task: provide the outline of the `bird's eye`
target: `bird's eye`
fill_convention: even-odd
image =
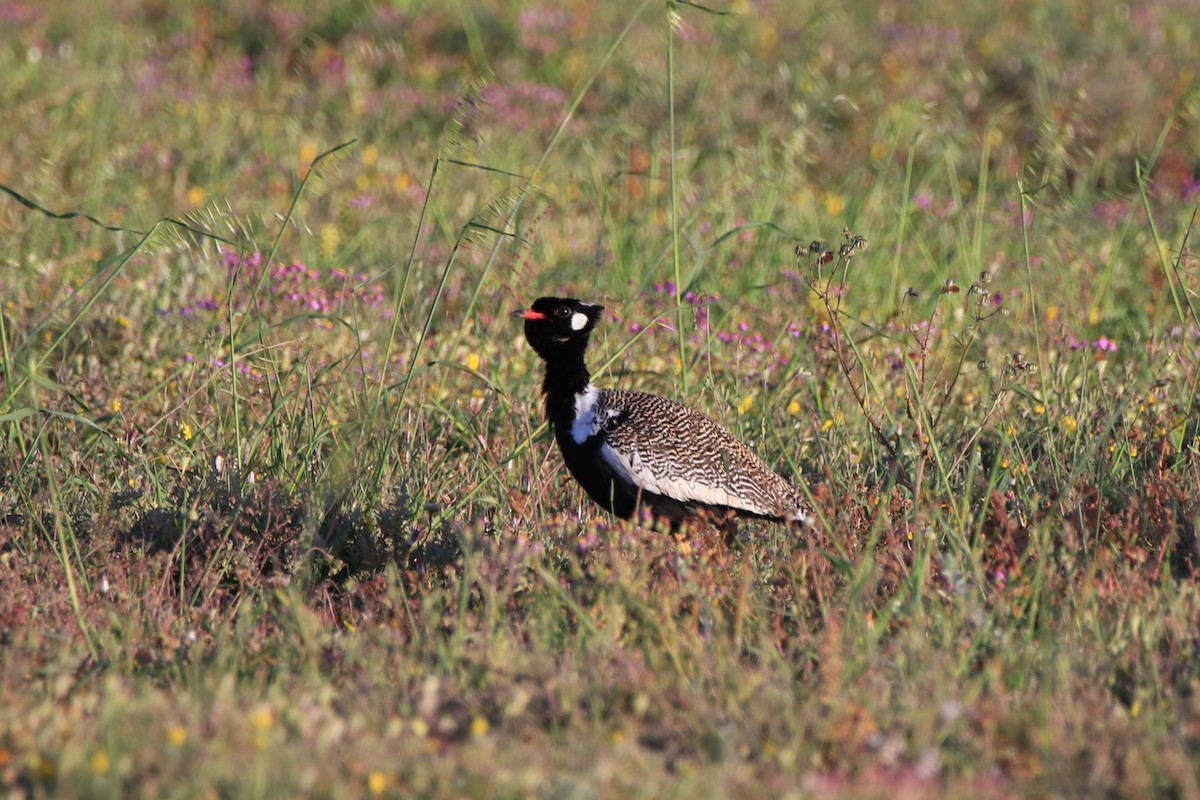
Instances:
[[[564,306],[560,306],[555,309],[554,313],[557,317],[562,318],[566,318],[570,317],[572,313],[570,308]]]

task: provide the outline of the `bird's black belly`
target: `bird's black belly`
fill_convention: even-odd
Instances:
[[[631,518],[636,510],[639,498],[637,488],[617,475],[605,465],[600,452],[601,438],[596,436],[579,445],[572,439],[568,426],[556,427],[556,438],[569,471],[592,499],[608,511],[621,518]]]
[[[580,444],[573,441],[567,428],[561,436],[556,433],[556,438],[569,471],[591,498],[606,510],[618,517],[628,519],[633,517],[639,506],[649,509],[654,517],[665,519],[674,527],[695,514],[695,508],[690,504],[641,489],[614,472],[605,463],[599,451],[603,440],[598,435]]]

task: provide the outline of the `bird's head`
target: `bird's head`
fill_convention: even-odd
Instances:
[[[536,300],[530,308],[514,312],[514,316],[523,318],[526,340],[544,360],[574,347],[585,347],[590,333],[599,321],[604,306],[569,298],[543,297]]]

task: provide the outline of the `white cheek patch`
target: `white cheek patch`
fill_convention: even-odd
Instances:
[[[586,327],[589,321],[589,319],[587,315],[581,312],[573,312],[570,323],[572,330],[579,331]]]

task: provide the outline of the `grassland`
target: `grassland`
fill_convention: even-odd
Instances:
[[[0,564],[0,782],[13,797],[1200,797],[1200,454],[1196,425],[1200,283],[1190,245],[1200,188],[1200,21],[1191,2],[736,2],[731,5],[572,3],[140,2],[36,4],[0,4],[0,130]],[[819,521],[803,534],[750,523],[730,548],[705,529],[676,537],[604,517],[567,478],[541,419],[538,364],[508,313],[552,292],[599,300],[610,310],[592,350],[599,382],[662,392],[717,416],[811,495]]]

